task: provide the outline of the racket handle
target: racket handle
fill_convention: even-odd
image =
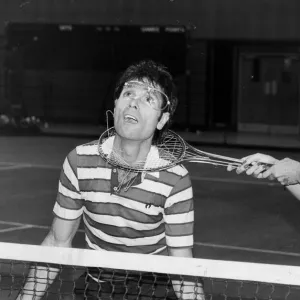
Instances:
[[[257,163],[258,166],[262,166],[264,169],[264,171],[268,170],[271,166],[272,168],[272,164],[261,163]],[[250,169],[253,165],[254,164],[248,164],[250,165],[246,165],[245,168],[246,170]]]
[[[271,166],[272,168],[272,164],[261,163],[257,163],[258,166],[263,166],[264,168],[265,169],[261,172],[264,172],[270,168]],[[243,165],[241,162],[240,165],[233,164],[228,164],[228,166],[231,165],[232,168],[235,169],[236,169]],[[250,169],[253,165],[254,164],[250,164],[248,165],[244,165],[244,169],[246,170]]]

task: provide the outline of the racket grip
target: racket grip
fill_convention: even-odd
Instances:
[[[262,166],[264,169],[264,171],[263,172],[267,170],[271,167],[272,167],[272,164],[261,163],[257,163],[258,166]],[[247,170],[253,166],[253,164],[248,164],[250,165],[245,165],[245,169]]]

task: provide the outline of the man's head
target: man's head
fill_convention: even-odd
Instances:
[[[134,140],[145,140],[153,137],[156,142],[164,131],[169,127],[177,105],[177,100],[175,86],[171,75],[164,66],[149,60],[134,64],[127,68],[118,81],[115,90],[114,97],[115,101],[114,120],[114,125],[118,134],[122,137]]]

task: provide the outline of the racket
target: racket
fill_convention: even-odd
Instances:
[[[170,130],[166,131],[158,144],[153,145],[149,153],[156,153],[156,155],[148,155],[146,160],[137,162],[133,165],[126,162],[122,157],[122,151],[118,149],[113,149],[113,138],[116,134],[114,127],[112,127],[103,132],[98,141],[98,151],[100,155],[105,161],[118,168],[131,172],[153,172],[165,170],[173,167],[184,162],[189,162],[206,164],[210,164],[216,166],[224,166],[226,167],[230,165],[237,168],[242,165],[243,160],[202,151],[188,144],[184,139],[174,132]]]

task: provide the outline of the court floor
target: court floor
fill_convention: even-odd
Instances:
[[[292,196],[278,184],[268,181],[261,181],[245,175],[238,175],[233,172],[228,172],[222,167],[215,167],[206,165],[185,164],[190,172],[193,183],[195,203],[195,244],[194,253],[196,257],[231,260],[300,265],[300,202]],[[77,145],[87,142],[87,139],[81,139],[61,137],[0,137],[0,242],[39,244],[46,235],[52,220],[52,210],[55,200],[61,165],[66,155]],[[239,158],[257,151],[253,149],[244,149],[203,147],[203,150]],[[266,151],[279,158],[288,156],[300,160],[300,154],[284,152]],[[84,234],[81,228],[74,239],[74,247],[84,247]]]

